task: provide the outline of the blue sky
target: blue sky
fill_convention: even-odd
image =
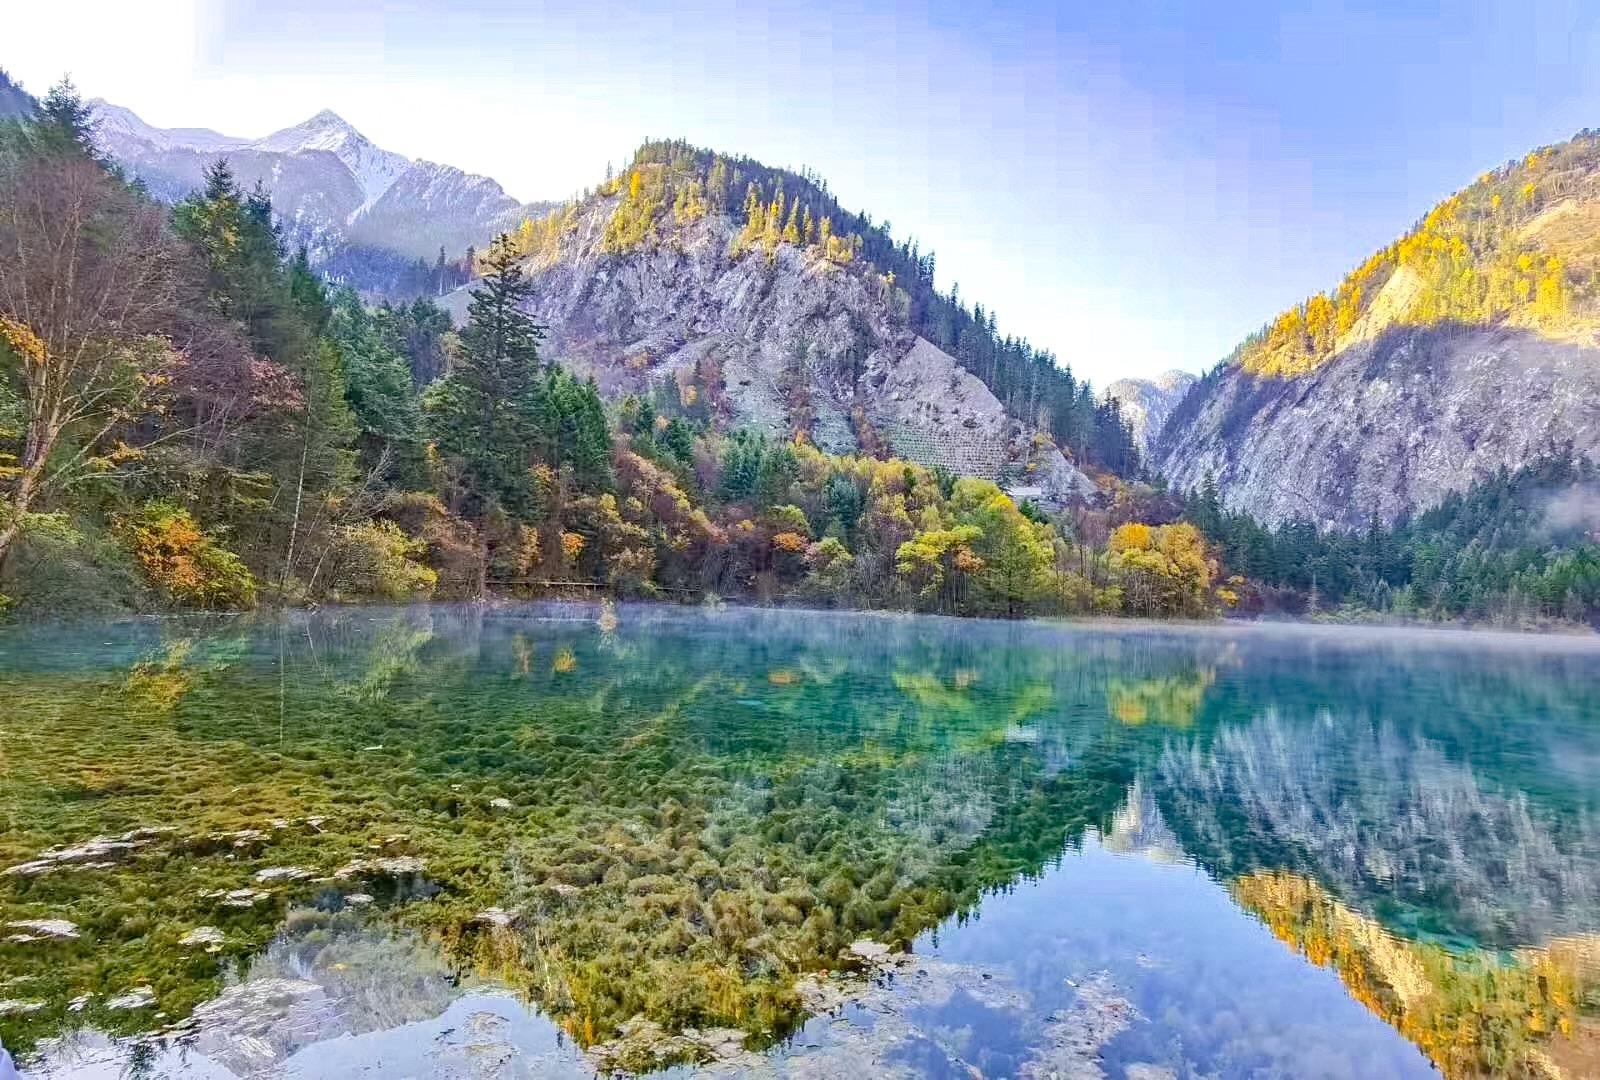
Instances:
[[[161,126],[210,126],[231,134],[261,135],[331,107],[384,147],[490,174],[521,199],[560,197],[594,183],[646,136],[670,136],[823,174],[839,197],[937,252],[940,282],[997,311],[1002,328],[1053,350],[1096,383],[1178,367],[1202,371],[1277,311],[1322,288],[1419,218],[1433,202],[1504,160],[1600,123],[1600,3],[1558,0],[1513,3],[1323,2],[1126,2],[915,5],[869,2],[643,4],[289,0],[78,0],[11,13],[0,63],[37,91],[68,70],[87,94],[109,98]]]

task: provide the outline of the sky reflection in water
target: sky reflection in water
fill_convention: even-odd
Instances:
[[[1272,628],[1009,625],[876,616],[628,608],[608,635],[581,609],[429,609],[22,632],[0,636],[0,693],[18,706],[0,725],[4,865],[33,863],[43,850],[154,825],[175,828],[100,868],[72,866],[0,876],[0,921],[68,918],[79,938],[0,943],[0,1034],[40,1075],[87,1076],[132,1052],[76,1028],[133,1036],[187,1019],[182,1037],[136,1051],[149,1075],[382,1075],[585,1075],[595,1063],[744,1075],[1050,1076],[1387,1076],[1491,1074],[1554,1067],[1579,1076],[1594,1051],[1600,894],[1600,653],[1581,642]],[[846,947],[860,938],[911,944],[912,961],[854,957]],[[216,955],[178,944],[202,923],[225,934]],[[853,973],[793,990],[795,974],[843,966]],[[111,1010],[115,996],[149,985],[155,1005]],[[244,908],[225,906],[228,890],[258,887],[264,895]]]

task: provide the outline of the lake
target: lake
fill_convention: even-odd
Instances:
[[[609,1071],[753,1077],[1575,1077],[1600,1075],[1600,649],[1593,640],[1284,626],[1003,623],[904,616],[622,606],[612,623],[587,606],[367,609],[0,631],[0,1039],[28,1077],[590,1076]]]

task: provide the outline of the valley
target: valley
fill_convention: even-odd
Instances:
[[[288,1077],[997,1077],[1111,1080],[1308,1076],[1582,1080],[1600,1059],[1600,433],[1600,136],[1588,131],[1484,173],[1330,288],[1281,313],[1208,370],[1099,382],[1098,373],[1166,367],[1086,325],[1030,342],[996,314],[1020,289],[974,299],[915,237],[843,202],[822,175],[679,139],[649,138],[568,198],[522,202],[491,178],[382,148],[329,108],[259,138],[157,126],[64,80],[35,97],[0,71],[0,1077],[264,1080]],[[1098,264],[1077,239],[1047,252],[1058,285],[1100,298],[1134,264],[1139,316],[1170,321],[1181,283],[1130,249]],[[519,119],[522,158],[565,153],[562,114],[517,86],[473,106]],[[1062,163],[1023,155],[1055,195],[1026,204],[1030,234],[1085,208]],[[957,224],[981,232],[1003,218],[1018,168]],[[454,29],[431,23],[422,59],[448,54]],[[510,66],[533,86],[542,37]],[[1162,214],[1129,179],[1137,226]],[[989,174],[960,160],[948,184]]]
[[[1528,626],[1587,621],[1600,604],[1599,519],[1546,522],[1546,505],[1584,505],[1600,389],[1586,329],[1592,322],[1583,211],[1592,138],[1540,152],[1480,180],[1329,293],[1288,312],[1199,380],[1182,372],[1094,391],[1053,354],[998,331],[993,311],[935,289],[933,256],[835,200],[823,179],[672,141],[649,141],[598,186],[564,202],[517,204],[493,181],[382,150],[331,112],[259,140],[151,127],[113,104],[81,106],[96,151],[176,209],[185,244],[253,221],[255,253],[210,254],[209,323],[232,306],[259,312],[235,324],[234,360],[189,358],[174,382],[181,410],[212,427],[191,449],[140,458],[145,516],[233,540],[249,587],[217,586],[226,602],[468,595],[566,582],[643,594],[707,595],[1005,614],[1275,612],[1482,621]],[[73,515],[65,543],[22,536],[31,570],[1,587],[26,611],[43,582],[118,555],[133,516],[115,500]],[[178,592],[137,552],[90,593],[113,608],[193,605],[209,584]],[[275,408],[218,413],[209,404],[244,372],[240,350],[269,360],[245,380],[299,382]],[[449,429],[447,390],[456,386],[500,401],[470,435]],[[155,511],[166,485],[199,468],[216,495]],[[509,332],[524,339],[511,370],[467,372],[495,358]],[[473,304],[491,278],[502,311],[474,328]],[[298,436],[306,465],[319,461],[309,492],[291,446]],[[1004,506],[1004,537],[975,508]],[[268,434],[300,408],[299,435]],[[297,403],[320,380],[325,404]],[[268,513],[233,522],[258,497]]]

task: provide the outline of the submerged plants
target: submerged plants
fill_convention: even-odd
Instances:
[[[180,1021],[260,958],[304,909],[402,930],[439,952],[450,971],[510,986],[615,1068],[654,1066],[710,1053],[690,1029],[756,1049],[781,1039],[808,1015],[802,987],[818,973],[861,966],[860,940],[892,948],[975,908],[987,892],[1039,874],[1091,828],[1104,830],[1136,783],[1147,783],[1192,851],[1231,838],[1242,848],[1236,868],[1216,855],[1218,875],[1244,877],[1277,852],[1233,818],[1202,815],[1242,803],[1214,784],[1175,802],[1179,780],[1151,781],[1185,761],[1205,765],[1234,744],[1216,716],[1259,709],[1220,661],[1232,645],[1002,624],[957,624],[881,616],[559,606],[345,611],[46,630],[6,639],[0,658],[0,925],[0,997],[30,1004],[0,1014],[0,1041],[24,1054],[42,1039],[83,1024],[129,1034]],[[1569,707],[1555,689],[1541,713]]]

